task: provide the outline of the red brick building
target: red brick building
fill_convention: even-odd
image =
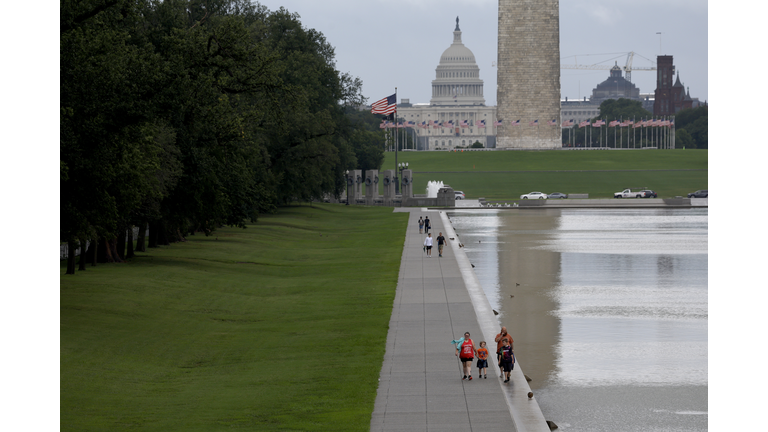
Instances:
[[[692,108],[693,101],[680,81],[678,72],[675,83],[671,83],[675,73],[675,69],[672,56],[657,56],[657,87],[655,91],[655,99],[653,111],[654,116],[664,116],[673,115],[683,109]]]

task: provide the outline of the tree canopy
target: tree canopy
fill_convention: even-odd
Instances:
[[[361,80],[335,70],[334,49],[319,31],[302,26],[298,16],[282,8],[275,11],[247,0],[60,0],[60,234],[63,241],[121,237],[128,226],[147,224],[161,230],[160,237],[179,237],[198,230],[209,233],[222,224],[240,226],[286,202],[321,198],[326,194],[339,194],[343,187],[343,171],[365,165],[364,169],[379,168],[383,160],[384,133],[346,115],[346,107],[364,104]]]

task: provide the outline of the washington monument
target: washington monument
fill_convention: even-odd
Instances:
[[[497,118],[504,122],[497,130],[496,148],[519,148],[544,149],[561,147],[559,21],[559,0],[499,0],[498,22],[497,97]],[[519,120],[518,125],[511,124]],[[555,125],[550,124],[554,119]]]

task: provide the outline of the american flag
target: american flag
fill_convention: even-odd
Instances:
[[[448,128],[454,127],[453,126],[453,121],[451,120],[449,121],[445,121],[442,126]]]
[[[554,119],[548,122],[548,124],[552,126],[555,126],[556,124],[556,119]]]
[[[625,121],[622,121],[620,124],[621,127],[624,127],[632,125],[633,122],[629,120]]]
[[[385,121],[383,121],[380,125],[379,127],[383,129],[387,127],[387,122]]]
[[[499,119],[494,122],[494,126],[501,126],[503,124],[503,120]]]
[[[436,129],[440,127],[440,125],[438,121],[434,121],[434,119],[431,124],[432,124],[433,129]]]
[[[460,120],[460,126],[463,127],[469,127],[469,126],[466,120],[462,120],[461,122]]]
[[[591,125],[594,127],[599,127],[606,124],[605,123],[603,120],[597,120]]]
[[[643,126],[644,124],[645,123],[641,120],[634,123],[633,128],[639,128]]]
[[[396,93],[391,95],[373,103],[371,113],[376,114],[391,114],[396,111]]]
[[[583,127],[591,125],[589,120],[586,120],[579,123],[579,128],[583,128]]]
[[[610,127],[614,127],[620,124],[620,122],[615,120],[613,121],[611,121],[608,126]]]
[[[406,127],[413,128],[415,126],[415,122],[412,121],[408,121],[406,125]]]
[[[529,126],[538,126],[538,118],[537,120],[531,121],[529,124]]]
[[[426,121],[422,121],[424,122],[421,122],[418,126],[422,128],[426,128],[428,127]]]
[[[478,126],[476,127],[480,128],[484,128],[486,127],[485,120],[481,120],[475,124]]]
[[[570,127],[574,125],[574,120],[572,119],[570,120],[564,121],[562,125],[565,127]]]
[[[522,120],[519,119],[515,121],[512,121],[511,124],[512,126],[516,126],[520,125],[520,121]]]

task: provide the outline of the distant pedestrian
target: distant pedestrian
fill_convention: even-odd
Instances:
[[[480,341],[480,347],[477,351],[477,355],[478,359],[477,363],[477,367],[479,370],[479,377],[482,378],[487,379],[488,355],[488,351],[486,347],[486,341]]]
[[[427,216],[424,221],[424,226],[426,235],[427,234],[429,234],[429,230],[431,229],[431,223],[428,217],[429,216]]]
[[[423,233],[424,225],[424,221],[422,217],[420,217],[418,222],[419,228],[419,233],[421,234]]]
[[[442,254],[445,243],[445,238],[442,234],[442,232],[440,232],[437,238],[439,257],[442,257]]]
[[[458,340],[451,341],[456,345],[456,351],[455,355],[458,356],[461,361],[464,375],[462,380],[472,380],[471,371],[472,362],[477,352],[474,342],[470,338],[470,333],[465,331],[464,337]]]
[[[426,247],[426,251],[427,257],[431,257],[431,251],[433,243],[433,240],[430,233],[425,239],[424,246]]]
[[[511,370],[513,370],[515,361],[514,357],[514,353],[511,345],[509,344],[507,339],[503,339],[503,343],[502,347],[500,351],[500,357],[499,366],[502,370],[505,378],[504,382],[509,382]]]

